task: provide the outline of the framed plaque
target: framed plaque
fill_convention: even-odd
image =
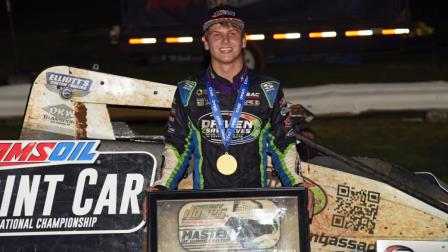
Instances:
[[[310,250],[308,237],[309,233],[309,228],[307,208],[307,193],[305,188],[270,188],[268,189],[250,189],[210,190],[155,192],[148,193],[149,224],[148,229],[149,251],[275,251],[302,252]]]

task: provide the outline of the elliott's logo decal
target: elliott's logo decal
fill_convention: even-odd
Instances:
[[[95,151],[100,141],[50,141],[0,141],[0,169],[11,168],[18,168],[42,166],[54,164],[63,164],[67,162],[76,163],[93,163],[99,154]]]
[[[240,144],[251,142],[257,139],[261,131],[261,120],[257,116],[244,112],[242,112],[238,121],[236,129],[234,135],[232,139],[231,145],[235,145]],[[208,140],[213,143],[222,143],[221,137],[217,128],[216,122],[211,112],[204,115],[198,119],[198,126],[201,130],[202,135]],[[222,111],[221,113],[225,128],[228,128],[229,122],[233,111]]]
[[[91,87],[93,82],[91,79],[82,78],[78,77],[74,77],[70,75],[61,74],[59,73],[47,72],[46,75],[47,84],[46,87],[51,91],[60,93],[63,98],[68,99],[74,96],[83,96],[89,93]]]
[[[47,80],[47,84],[62,87],[68,87],[75,90],[89,91],[90,88],[92,83],[92,80],[78,77],[75,77],[68,75],[61,74],[57,73],[47,72],[46,74]]]

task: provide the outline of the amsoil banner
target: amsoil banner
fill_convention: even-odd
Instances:
[[[101,152],[95,151],[101,141],[0,141],[0,250],[10,251],[35,246],[39,251],[47,249],[59,251],[64,248],[82,248],[82,251],[102,248],[101,242],[109,239],[105,234],[131,234],[141,230],[145,223],[142,217],[142,203],[144,196],[144,189],[152,178],[156,167],[156,159],[152,154],[145,152]],[[124,239],[132,244],[124,248],[132,249],[142,245],[139,238],[133,241],[129,237]],[[120,235],[113,238],[118,241],[126,236]],[[113,248],[113,243],[109,243],[105,246]]]

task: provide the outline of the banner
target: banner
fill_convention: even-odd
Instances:
[[[156,159],[152,154],[145,152],[100,152],[96,150],[101,141],[0,141],[0,249],[10,249],[26,247],[30,245],[43,246],[48,246],[48,240],[65,240],[68,244],[85,239],[84,235],[89,235],[89,241],[94,237],[100,239],[101,235],[110,234],[129,234],[141,230],[145,223],[142,217],[142,204],[144,196],[143,190],[154,176],[156,165]],[[86,248],[98,246],[97,241],[89,244],[81,244]],[[31,236],[39,236],[35,238],[25,238]],[[54,246],[50,249],[62,248]],[[41,236],[52,236],[47,238]]]

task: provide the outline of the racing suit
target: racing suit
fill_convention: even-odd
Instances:
[[[210,106],[205,83],[208,72],[212,76],[219,103],[221,114],[227,128],[237,96],[237,90],[222,92],[215,86],[214,82],[231,84],[216,74],[210,68],[200,74],[179,82],[174,98],[167,126],[166,142],[164,154],[165,158],[165,165],[162,171],[162,177],[153,184],[157,187],[163,186],[171,190],[176,188],[178,183],[183,177],[187,168],[191,154],[194,153],[193,181],[193,189],[226,188],[254,188],[267,186],[267,153],[271,154],[273,164],[277,175],[284,186],[293,186],[303,182],[302,178],[296,172],[296,163],[298,159],[295,144],[295,139],[284,95],[279,82],[266,76],[259,75],[252,71],[248,71],[249,87],[243,109],[241,114],[231,143],[228,150],[224,149]],[[238,168],[232,175],[223,175],[216,169],[216,160],[227,151],[236,158]],[[241,72],[233,80],[240,78]]]

